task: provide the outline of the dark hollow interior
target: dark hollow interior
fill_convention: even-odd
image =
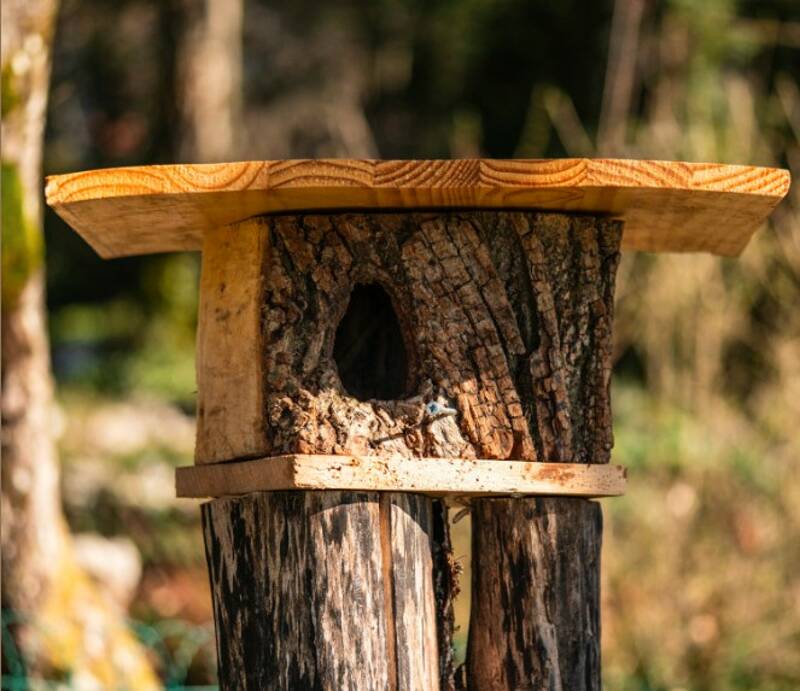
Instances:
[[[405,395],[408,377],[408,361],[403,337],[397,315],[387,292],[379,284],[358,284],[354,288],[346,311],[337,329],[333,354],[343,386],[350,395],[360,400],[378,399],[383,400],[399,399]]]

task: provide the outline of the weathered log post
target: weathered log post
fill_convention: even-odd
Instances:
[[[202,507],[222,688],[315,689],[447,689],[455,686],[451,649],[453,585],[444,497],[469,498],[473,513],[473,591],[466,676],[469,689],[600,689],[599,567],[602,526],[600,507],[587,498],[621,494],[625,471],[609,464],[612,441],[609,393],[614,277],[620,249],[738,253],[789,186],[784,171],[678,163],[569,160],[565,161],[298,161],[129,169],[53,178],[47,200],[104,256],[182,249],[203,249],[198,341],[198,421],[196,466],[177,471],[178,495],[215,498]]]
[[[204,242],[198,350],[198,464],[257,457],[329,456],[335,464],[367,456],[453,455],[458,448],[436,424],[423,425],[424,401],[411,399],[412,376],[423,376],[421,363],[414,359],[416,315],[411,285],[402,269],[398,234],[411,219],[358,216],[286,216],[264,218],[209,232]],[[221,680],[227,688],[437,688],[449,665],[448,592],[435,589],[434,564],[446,555],[447,525],[442,503],[421,494],[378,492],[367,485],[339,492],[334,479],[319,484],[320,490],[260,492],[212,501],[202,508],[215,609]],[[299,489],[291,479],[279,489]],[[207,487],[200,493],[219,494]]]
[[[600,609],[599,576],[602,518],[599,505],[581,498],[492,498],[473,501],[472,601],[467,664],[469,689],[600,689]],[[493,257],[508,285],[524,286],[515,296],[514,306],[519,322],[530,325],[517,368],[518,387],[536,451],[532,458],[587,463],[608,463],[613,442],[609,396],[614,278],[618,262],[622,223],[606,219],[552,214],[513,219],[526,261],[513,262],[513,247],[503,250],[502,243],[493,243]]]

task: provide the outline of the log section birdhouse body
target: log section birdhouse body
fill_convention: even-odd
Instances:
[[[609,463],[613,443],[609,394],[614,280],[621,249],[738,253],[789,187],[786,171],[707,164],[573,159],[561,161],[295,161],[124,169],[51,178],[47,201],[104,256],[182,249],[203,249],[197,358],[198,408],[196,467],[178,470],[179,495],[219,497],[202,508],[224,688],[354,688],[431,689],[452,687],[452,580],[446,513],[436,496],[473,496],[473,597],[466,676],[470,689],[599,688],[599,563],[601,523],[599,505],[575,497],[611,496],[624,491],[624,470]]]
[[[384,214],[279,215],[209,232],[204,247],[199,355],[198,463],[212,463],[261,455],[312,454],[427,458],[547,460],[606,462],[610,451],[608,398],[593,391],[607,391],[614,272],[621,233],[620,221],[539,213],[485,211]],[[384,383],[370,390],[359,382]],[[580,383],[571,381],[578,371],[585,373]],[[559,433],[576,427],[581,435]]]

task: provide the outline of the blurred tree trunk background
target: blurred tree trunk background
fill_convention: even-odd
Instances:
[[[69,531],[61,509],[59,466],[54,436],[59,424],[55,413],[44,307],[44,248],[42,230],[42,150],[50,68],[50,52],[57,4],[55,0],[8,0],[2,3],[2,270],[2,604],[24,614],[13,630],[29,672],[47,678],[71,679],[77,686],[156,688],[156,680],[144,651],[126,629],[125,612],[103,597],[77,563]],[[92,646],[84,643],[88,629],[92,629]]]
[[[181,116],[180,158],[185,161],[215,162],[236,159],[241,149],[240,143],[243,102],[242,75],[242,47],[244,0],[185,0],[182,5],[183,22],[178,61],[178,84]]]

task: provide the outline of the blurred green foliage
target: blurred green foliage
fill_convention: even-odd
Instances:
[[[152,661],[166,689],[170,691],[214,691],[219,686],[202,682],[213,675],[216,666],[213,632],[210,626],[193,626],[184,621],[161,620],[152,622],[130,620],[129,625],[140,642],[150,651]],[[40,679],[37,675],[29,676],[23,659],[16,647],[12,633],[14,627],[25,621],[24,615],[4,610],[0,619],[0,631],[3,648],[4,669],[0,681],[0,689],[12,691],[25,691],[32,688],[43,689],[72,688],[74,681],[68,672],[61,678]],[[199,676],[201,681],[195,682]]]

